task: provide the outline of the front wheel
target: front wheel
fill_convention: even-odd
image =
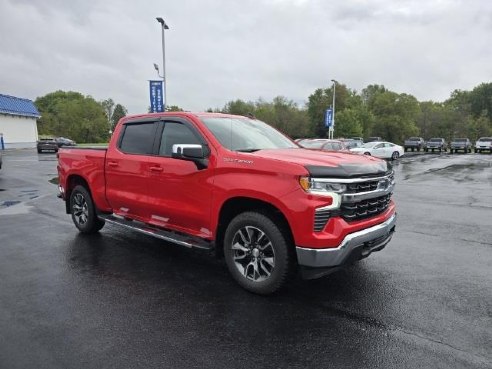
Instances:
[[[80,232],[88,234],[98,232],[104,226],[105,222],[97,217],[96,210],[91,196],[87,189],[83,186],[77,185],[70,194],[70,209],[73,222]]]
[[[250,292],[263,295],[274,293],[282,288],[293,274],[294,255],[292,255],[293,246],[281,230],[280,226],[269,217],[261,213],[252,211],[239,214],[231,221],[226,230],[224,240],[224,256],[229,271],[238,284]]]

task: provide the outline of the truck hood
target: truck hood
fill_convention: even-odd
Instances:
[[[386,161],[370,156],[339,152],[330,152],[297,148],[287,149],[260,150],[251,154],[255,157],[292,163],[303,166],[309,173],[313,177],[323,177],[328,178],[332,177],[341,178],[348,178],[352,177],[381,175],[387,173],[390,167]]]

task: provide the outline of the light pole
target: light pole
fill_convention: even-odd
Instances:
[[[156,20],[161,24],[162,34],[162,43],[163,63],[163,67],[162,74],[161,78],[163,79],[164,89],[164,101],[163,108],[164,106],[164,111],[166,111],[167,99],[167,82],[166,78],[165,57],[165,30],[169,28],[167,24],[165,22],[162,17],[157,17]],[[159,69],[157,64],[153,64],[158,73],[159,75]]]
[[[331,137],[328,138],[334,139],[333,138],[334,134],[335,118],[335,103],[336,85],[337,81],[333,79],[331,80],[333,83],[333,98],[332,107],[333,113],[332,122],[332,126],[330,127],[329,134],[331,133]]]

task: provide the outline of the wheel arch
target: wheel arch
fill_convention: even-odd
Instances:
[[[216,229],[216,253],[218,257],[223,257],[223,242],[226,229],[232,219],[239,214],[249,211],[256,211],[266,216],[279,225],[279,226],[285,234],[291,246],[294,246],[294,238],[288,221],[286,217],[280,209],[274,205],[268,202],[254,198],[241,196],[231,198],[225,201],[222,205],[219,212],[217,228]]]
[[[92,197],[92,195],[91,190],[87,180],[83,177],[77,174],[73,174],[69,176],[68,177],[66,181],[65,195],[65,199],[66,213],[70,215],[70,197],[73,190],[77,185],[80,185],[87,189],[87,190]]]

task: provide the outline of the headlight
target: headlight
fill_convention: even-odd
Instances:
[[[328,193],[335,193],[340,194],[346,191],[347,187],[345,184],[337,183],[327,182],[317,179],[306,177],[300,177],[299,182],[301,186],[306,192],[319,194]]]
[[[324,181],[320,179],[316,179],[308,177],[299,177],[299,183],[303,190],[310,194],[327,197],[327,201],[330,197],[333,200],[328,201],[330,208],[336,208],[340,207],[342,194],[347,190],[347,186],[345,184],[329,182]]]

